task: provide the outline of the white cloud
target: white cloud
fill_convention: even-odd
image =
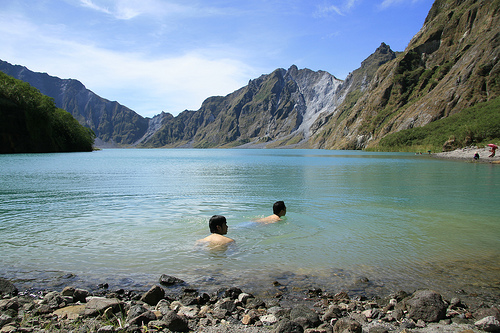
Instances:
[[[117,101],[144,116],[152,116],[164,111],[175,114],[186,109],[197,110],[205,98],[215,95],[225,95],[243,86],[256,75],[255,71],[240,61],[222,54],[232,54],[231,50],[206,50],[198,49],[174,56],[162,55],[154,58],[142,53],[114,51],[93,45],[75,41],[55,34],[47,33],[41,27],[16,17],[15,29],[12,29],[12,17],[8,21],[0,13],[0,44],[10,46],[3,49],[0,58],[11,63],[23,65],[34,71],[43,72],[62,78],[71,78],[79,80],[89,89],[104,98]]]
[[[318,6],[314,14],[315,17],[323,17],[328,16],[332,13],[335,13],[342,16],[344,15],[340,9],[339,7],[332,5],[324,5],[322,6]]]
[[[80,0],[81,6],[88,8],[110,15],[117,19],[124,20],[129,20],[142,15],[146,16],[159,18],[168,16],[179,15],[190,17],[206,16],[223,13],[217,8],[182,5],[177,4],[170,2],[158,0],[143,0],[139,1],[135,0]]]
[[[347,0],[343,2],[341,6],[336,5],[332,5],[326,4],[318,6],[316,11],[313,15],[320,17],[328,16],[333,13],[337,14],[338,15],[345,16],[347,12],[353,8],[359,1],[360,0]]]
[[[81,0],[81,3],[83,7],[85,7],[101,12],[108,14],[111,14],[111,12],[108,8],[102,7],[96,4],[91,0]]]
[[[416,3],[422,0],[384,0],[379,6],[380,9],[385,9],[395,5],[409,3]]]

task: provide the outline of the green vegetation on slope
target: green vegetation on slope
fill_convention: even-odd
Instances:
[[[27,83],[13,78],[0,71],[0,153],[30,153],[84,151],[92,151],[95,135],[91,130],[80,125],[70,113],[56,107],[53,99],[42,94]]]
[[[370,150],[387,151],[441,151],[446,141],[450,140],[450,148],[459,148],[471,145],[476,145],[480,146],[485,145],[491,142],[500,143],[500,97],[490,101],[477,104],[475,106],[465,109],[459,113],[452,116],[435,121],[423,127],[414,128],[394,133],[382,138],[377,146]]]

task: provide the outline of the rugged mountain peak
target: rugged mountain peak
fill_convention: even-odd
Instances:
[[[374,145],[387,134],[410,128],[423,126],[435,120],[451,115],[475,104],[495,98],[500,94],[500,84],[498,80],[500,72],[499,1],[453,0],[437,0],[432,7],[423,27],[413,38],[404,52],[378,68],[373,77],[358,89],[354,83],[350,95],[340,107],[342,118],[332,116],[323,123],[324,127],[318,130],[313,146],[322,148],[361,149]]]
[[[390,47],[390,46],[382,42],[380,46],[376,49],[374,53],[372,54],[361,63],[361,69],[366,69],[370,67],[374,67],[378,69],[381,65],[387,62],[396,58],[396,54]]]

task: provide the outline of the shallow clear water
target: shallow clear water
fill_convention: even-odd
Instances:
[[[160,274],[169,274],[196,285],[237,284],[252,287],[265,287],[275,280],[285,284],[301,280],[303,285],[328,285],[333,289],[385,289],[390,290],[427,287],[438,289],[460,288],[470,292],[498,293],[500,286],[500,166],[437,160],[424,155],[314,150],[197,150],[193,149],[117,150],[110,149],[91,153],[0,155],[0,276],[14,279],[22,286],[39,286],[55,279],[62,284],[90,281],[127,286],[156,283]],[[225,251],[208,251],[195,246],[195,241],[208,235],[208,218],[215,214],[226,215],[229,227],[228,236],[236,240],[236,245]],[[255,224],[252,220],[272,214],[272,204],[277,200],[285,200],[288,213],[282,222],[266,225]],[[369,285],[359,286],[359,277],[367,277]]]

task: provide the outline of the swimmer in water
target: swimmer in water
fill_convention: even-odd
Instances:
[[[228,230],[227,222],[225,217],[220,215],[215,215],[210,218],[209,223],[209,227],[211,235],[197,241],[198,244],[206,244],[211,247],[215,247],[229,244],[234,242],[234,240],[225,236]]]
[[[273,208],[273,214],[264,218],[262,218],[255,221],[257,222],[266,224],[270,223],[274,223],[282,220],[281,217],[286,215],[286,207],[284,201],[278,201],[274,203]]]

